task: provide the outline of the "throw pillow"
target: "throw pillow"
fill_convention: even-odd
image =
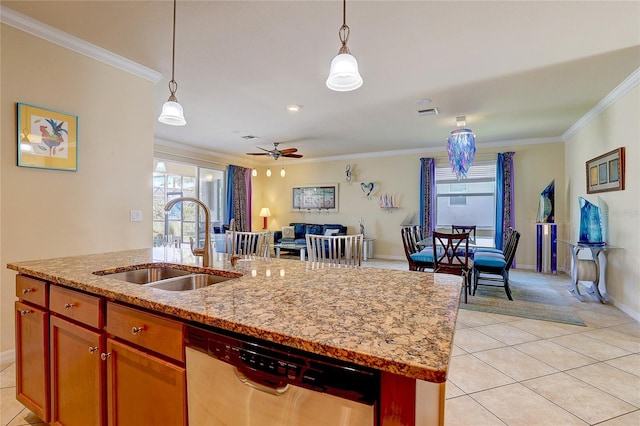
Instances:
[[[294,227],[292,226],[285,226],[287,227],[282,227],[282,238],[285,239],[294,239],[295,237]]]
[[[338,229],[326,229],[324,235],[326,236],[330,236],[337,235],[339,231]]]

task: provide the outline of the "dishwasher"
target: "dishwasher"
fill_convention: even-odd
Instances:
[[[270,342],[219,330],[187,325],[185,341],[189,426],[301,426],[346,426],[375,425],[378,421],[378,401],[380,390],[380,373],[376,370],[312,354]]]

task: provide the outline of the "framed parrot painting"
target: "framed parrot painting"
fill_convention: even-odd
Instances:
[[[73,115],[31,105],[23,103],[17,103],[17,131],[18,135],[17,146],[17,166],[69,171],[77,171],[78,143],[78,117]]]

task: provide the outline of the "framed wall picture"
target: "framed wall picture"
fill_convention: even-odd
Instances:
[[[610,191],[624,190],[625,147],[621,147],[613,150],[586,162],[586,174],[587,194]]]
[[[311,211],[321,211],[338,212],[338,184],[325,184],[323,185],[317,185],[297,186],[292,188],[292,211],[298,211],[302,210]]]
[[[78,136],[78,120],[77,116],[23,103],[17,103],[17,166],[69,171],[77,171]]]

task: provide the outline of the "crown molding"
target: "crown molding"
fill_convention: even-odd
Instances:
[[[39,21],[17,12],[4,6],[0,5],[0,22],[19,30],[85,56],[114,67],[156,84],[162,78],[162,74],[156,71],[97,46]]]
[[[620,99],[633,88],[640,83],[640,68],[638,68],[622,82],[608,94],[597,104],[565,132],[562,136],[564,142],[573,136],[595,118]]]

